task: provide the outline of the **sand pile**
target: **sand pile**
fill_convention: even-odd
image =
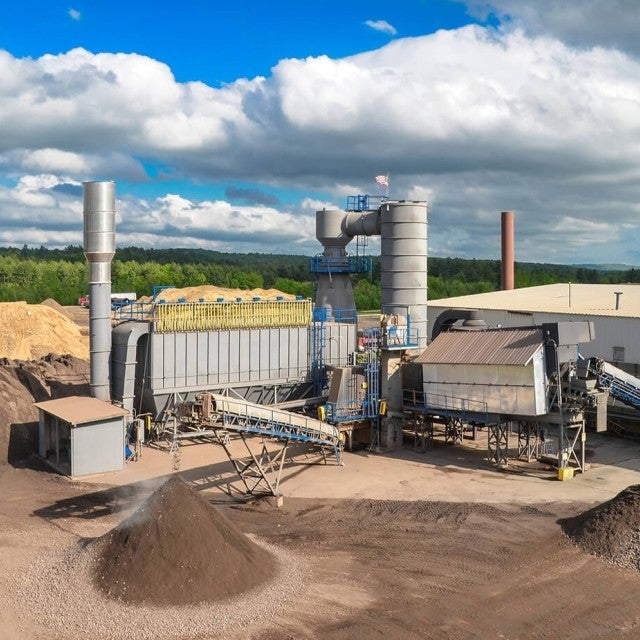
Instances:
[[[243,300],[250,301],[255,297],[259,297],[263,300],[274,300],[280,296],[288,300],[294,300],[296,296],[282,292],[276,289],[254,289],[246,290],[218,287],[211,285],[202,285],[204,286],[165,289],[158,295],[157,300],[164,300],[167,302],[176,302],[181,298],[189,302],[196,302],[202,299],[207,302],[215,302],[219,298],[223,298],[227,301],[235,301],[237,297],[241,297]],[[145,297],[138,299],[141,301],[150,301],[152,297]]]
[[[275,561],[269,553],[250,540],[225,517],[177,476],[173,476],[156,491],[145,504],[117,527],[96,542],[97,554],[94,578],[96,585],[107,595],[131,604],[172,605],[186,605],[220,600],[246,591],[273,577],[276,566]]]
[[[89,347],[88,338],[82,335],[80,328],[68,317],[49,305],[31,305],[24,302],[5,302],[0,304],[0,357],[22,360],[35,360],[51,353],[70,355],[87,360],[89,356]]]
[[[619,566],[640,570],[640,485],[631,485],[625,489],[612,499],[574,517],[561,520],[560,523],[563,530],[576,544],[588,552],[603,558]]]

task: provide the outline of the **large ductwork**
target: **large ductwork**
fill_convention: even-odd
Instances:
[[[501,215],[501,286],[502,290],[511,290],[515,288],[515,261],[514,238],[514,215],[513,211],[503,211]]]
[[[427,346],[427,207],[425,202],[403,201],[390,201],[382,204],[379,210],[366,212],[345,212],[341,210],[325,210],[316,212],[316,237],[324,248],[323,256],[329,265],[334,265],[334,269],[318,275],[316,306],[330,311],[338,309],[351,309],[355,307],[350,273],[347,268],[340,270],[341,259],[347,265],[346,245],[356,236],[381,236],[381,301],[383,313],[396,315],[405,318],[409,313],[412,334],[417,331],[419,349]]]
[[[92,396],[110,402],[111,306],[111,263],[115,253],[115,183],[111,181],[84,182],[83,210],[84,232],[84,253],[89,265],[89,302],[90,360],[90,384]]]

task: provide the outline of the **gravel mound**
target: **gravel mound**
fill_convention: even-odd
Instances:
[[[177,605],[191,605],[223,599],[245,592],[274,577],[275,561],[271,555],[252,541],[221,513],[177,476],[172,476],[150,496],[146,503],[114,529],[94,543],[96,556],[94,578],[96,586],[106,595],[130,604]]]
[[[560,524],[564,533],[580,547],[589,553],[603,558],[618,566],[640,570],[640,485],[631,485],[625,489],[612,499],[574,517],[560,520]]]

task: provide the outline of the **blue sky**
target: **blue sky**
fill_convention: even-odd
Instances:
[[[636,0],[538,0],[414,0],[299,3],[255,0],[168,3],[126,2],[26,2],[0,5],[0,245],[64,246],[81,243],[81,182],[93,179],[115,179],[118,185],[118,245],[201,247],[229,251],[315,253],[321,249],[314,238],[314,213],[322,207],[344,207],[348,194],[379,193],[372,176],[389,171],[392,197],[428,200],[431,255],[499,258],[499,211],[516,211],[516,259],[543,262],[621,262],[640,265],[638,234],[640,203],[640,47],[634,28],[640,13]]]
[[[2,25],[0,44],[15,55],[37,57],[47,53],[62,53],[78,46],[92,51],[136,52],[167,63],[179,82],[199,80],[213,86],[234,81],[238,78],[267,75],[280,59],[288,57],[301,58],[325,54],[335,58],[341,58],[366,50],[375,49],[387,43],[393,35],[367,25],[367,21],[386,20],[396,31],[395,37],[419,36],[443,28],[455,28],[473,21],[463,4],[444,0],[323,0],[317,3],[294,2],[290,0],[186,0],[180,3],[166,2],[114,1],[60,2],[49,0],[34,2],[26,1],[14,4],[4,3],[0,11]]]

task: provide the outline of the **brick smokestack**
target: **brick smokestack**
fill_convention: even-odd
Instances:
[[[501,214],[501,236],[502,240],[501,271],[501,290],[510,290],[514,289],[515,284],[514,270],[515,261],[514,250],[514,215],[513,211],[503,211]]]

